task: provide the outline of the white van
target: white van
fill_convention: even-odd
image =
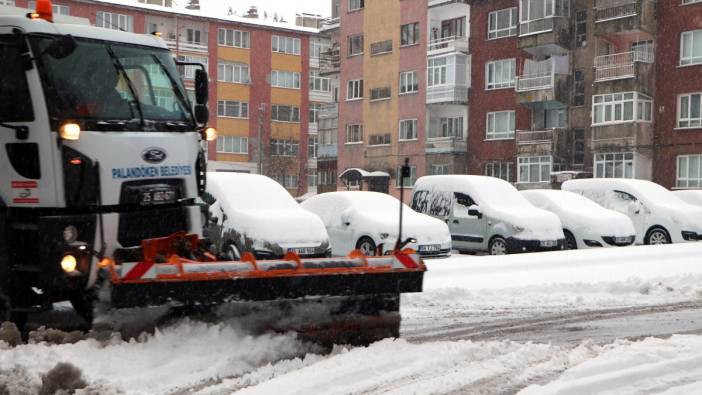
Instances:
[[[620,212],[628,216],[632,221],[636,230],[636,244],[664,244],[688,241],[696,241],[702,239],[702,208],[688,204],[679,198],[672,192],[653,182],[643,180],[599,178],[570,180],[563,183],[562,189],[580,194],[607,208]]]
[[[498,178],[469,175],[440,175],[420,177],[415,184],[412,197],[412,207],[415,211],[433,216],[448,223],[453,243],[453,248],[462,252],[469,251],[487,251],[493,255],[533,251],[560,250],[564,248],[565,240],[560,221],[556,215],[533,206],[509,183]]]

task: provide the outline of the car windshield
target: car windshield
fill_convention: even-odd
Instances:
[[[56,59],[47,54],[37,59],[53,129],[62,121],[67,119],[84,122],[87,127],[99,130],[139,130],[147,129],[173,130],[195,127],[183,86],[179,81],[176,67],[170,53],[166,49],[149,48],[111,42],[83,39],[76,39],[78,46],[70,55],[61,59]],[[32,42],[35,54],[40,54],[55,40],[51,36],[32,36]]]

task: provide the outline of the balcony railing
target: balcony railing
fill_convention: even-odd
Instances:
[[[166,43],[169,49],[173,50],[193,52],[199,52],[208,53],[208,46],[198,43],[183,41],[176,42],[175,40],[166,40]]]
[[[319,63],[320,73],[325,74],[336,73],[340,71],[340,62],[341,60],[339,48],[337,47],[331,49],[320,54],[319,59]]]
[[[455,102],[463,103],[467,102],[469,89],[467,86],[449,85],[441,85],[437,86],[428,87],[426,97],[428,103]]]
[[[319,111],[318,117],[321,119],[338,118],[338,103],[329,103],[322,105],[322,106]]]
[[[545,129],[543,130],[533,130],[526,131],[522,130],[518,130],[516,134],[516,141],[518,145],[548,144],[552,142],[554,133],[560,129]]]
[[[520,92],[536,90],[547,89],[552,89],[554,86],[555,75],[552,71],[546,72],[526,75],[517,77],[516,91]]]
[[[596,0],[595,5],[595,21],[599,22],[633,16],[637,14],[637,6],[638,0]]]
[[[428,43],[428,51],[431,55],[439,52],[450,51],[455,51],[468,52],[468,38],[464,36],[448,36],[430,40]]]
[[[337,144],[319,144],[317,148],[317,158],[332,158],[337,157],[338,151],[338,149]]]
[[[653,63],[654,59],[654,51],[652,47],[648,47],[641,49],[637,49],[633,51],[599,56],[595,57],[595,82],[635,77],[635,63]]]

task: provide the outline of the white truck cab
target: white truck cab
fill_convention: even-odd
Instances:
[[[0,15],[0,150],[0,242],[0,302],[12,308],[0,310],[21,313],[43,308],[55,301],[72,300],[76,306],[96,282],[98,261],[105,258],[120,260],[138,254],[141,239],[166,236],[178,231],[201,234],[200,207],[194,203],[205,187],[205,159],[200,143],[204,136],[212,138],[212,130],[206,131],[207,73],[198,70],[196,85],[197,105],[193,106],[188,99],[172,55],[161,38],[77,24],[52,23],[50,16],[29,14],[17,16]]]

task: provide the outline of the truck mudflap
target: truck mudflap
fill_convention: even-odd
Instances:
[[[357,251],[352,252],[348,257],[303,259],[291,251],[283,259],[258,261],[250,254],[245,254],[240,261],[218,261],[210,254],[201,252],[198,236],[180,233],[167,237],[142,241],[143,259],[139,262],[127,262],[117,263],[109,260],[103,261],[103,266],[110,274],[110,304],[114,308],[144,307],[171,303],[181,305],[210,305],[242,301],[260,301],[312,297],[396,294],[422,291],[423,274],[427,270],[418,254],[411,250],[398,251],[391,255],[368,257]]]

